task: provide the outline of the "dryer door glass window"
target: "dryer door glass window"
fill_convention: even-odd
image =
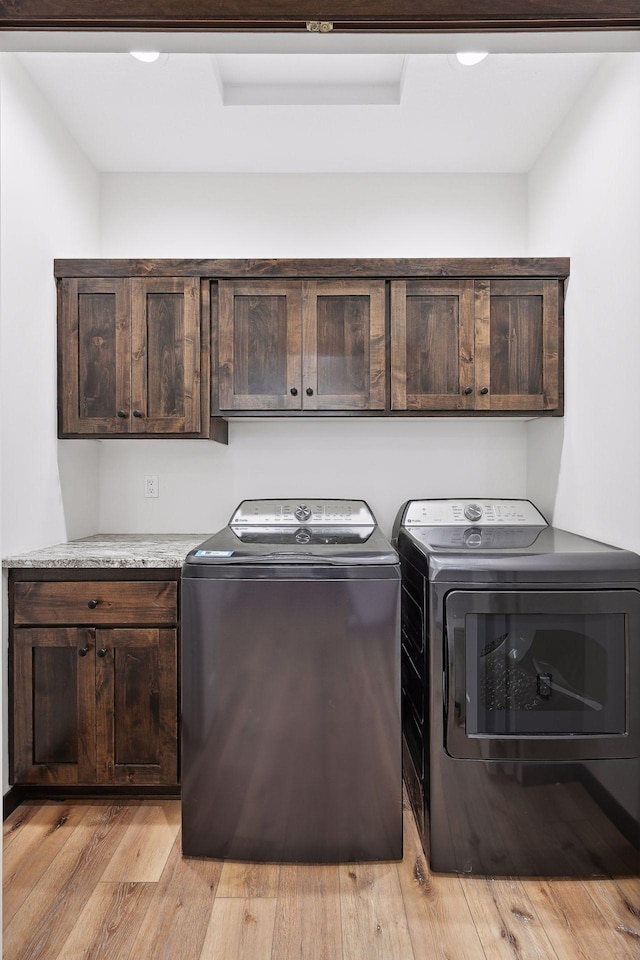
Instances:
[[[625,637],[625,618],[623,614],[572,613],[558,614],[513,612],[509,613],[469,614],[466,618],[466,733],[470,736],[593,734],[624,734],[626,726]]]
[[[454,757],[506,759],[561,759],[564,744],[579,756],[607,757],[622,749],[633,752],[640,744],[640,712],[630,679],[638,668],[638,652],[634,637],[640,621],[640,597],[635,590],[577,591],[523,591],[455,590],[446,597],[445,696],[446,749]]]

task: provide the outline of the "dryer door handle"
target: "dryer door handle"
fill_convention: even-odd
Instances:
[[[446,730],[446,725],[448,713],[449,676],[449,658],[450,656],[447,631],[445,627],[444,634],[444,638],[443,649],[444,653],[442,675],[442,690],[443,706],[444,724]]]

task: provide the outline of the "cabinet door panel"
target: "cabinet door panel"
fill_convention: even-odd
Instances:
[[[473,328],[474,322],[473,281],[432,280],[432,281],[391,282],[391,338],[392,410],[466,410],[473,406]]]
[[[310,410],[332,410],[384,409],[385,404],[385,286],[382,280],[361,281],[339,280],[335,281],[308,281],[303,283],[303,408]]]
[[[200,282],[194,278],[137,278],[132,280],[132,407],[131,432],[136,433],[200,433]]]
[[[130,412],[130,308],[129,281],[121,279],[102,280],[98,279],[72,280],[61,281],[59,351],[60,372],[59,385],[60,434],[74,433],[95,434],[106,433],[119,434],[128,432]],[[125,414],[119,418],[118,410]]]
[[[301,409],[301,287],[299,281],[220,281],[218,285],[219,363],[219,404],[221,409],[267,410],[272,409]]]
[[[77,666],[79,659],[75,646],[60,647],[34,646],[32,650],[33,688],[34,713],[33,718],[33,763],[78,763],[78,712],[76,699],[65,694],[70,689],[77,689]]]
[[[526,280],[476,281],[476,409],[499,410],[536,410],[555,409],[559,402],[558,379],[558,341],[558,281]],[[480,391],[484,388],[488,389],[484,395]]]
[[[143,784],[177,783],[177,647],[176,630],[137,629],[97,630],[96,680],[97,702],[97,767],[99,782]]]
[[[94,640],[90,629],[63,628],[16,629],[13,641],[13,705],[14,709],[13,762],[14,781],[18,783],[89,783],[95,781],[95,705]]]

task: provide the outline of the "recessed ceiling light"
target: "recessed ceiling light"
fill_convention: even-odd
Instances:
[[[459,63],[466,66],[470,66],[475,65],[483,61],[488,56],[488,52],[472,51],[462,51],[455,54]]]
[[[158,51],[130,51],[131,56],[142,62],[149,63],[156,61],[159,58],[160,54]]]

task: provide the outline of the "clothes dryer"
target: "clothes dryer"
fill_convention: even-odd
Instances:
[[[402,687],[405,778],[425,848],[434,871],[522,876],[638,874],[640,857],[640,556],[551,527],[531,502],[522,500],[409,500],[399,512],[393,532],[402,564]]]

